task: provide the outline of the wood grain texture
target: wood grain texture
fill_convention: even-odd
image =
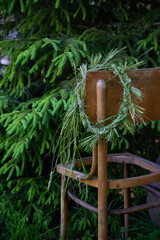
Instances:
[[[76,180],[82,183],[87,184],[90,186],[98,188],[98,183],[97,178],[93,178],[89,180],[85,179],[83,178],[85,178],[85,174],[84,174],[80,172],[75,170],[71,170],[70,168],[67,168],[62,165],[58,165],[57,168],[57,172],[64,175]]]
[[[121,153],[119,154],[109,154],[104,158],[103,169],[106,169],[107,165],[107,162],[123,163],[128,164],[134,164],[139,166],[145,169],[150,171],[151,173],[146,175],[135,177],[126,178],[122,179],[109,179],[106,181],[109,189],[114,189],[127,188],[149,184],[158,181],[160,181],[160,165],[157,164],[129,153]],[[90,186],[98,188],[98,180],[96,177],[92,177],[92,178],[87,180],[85,175],[81,172],[75,170],[71,170],[70,165],[69,163],[68,166],[62,165],[58,165],[57,168],[57,172],[63,174],[81,182],[89,185]],[[92,164],[92,159],[93,158],[90,157],[82,159],[78,160],[79,159],[75,160],[75,168],[77,168],[83,165],[87,166]]]
[[[109,71],[105,71],[97,72],[88,71],[86,74],[85,91],[85,101],[87,114],[92,122],[96,121],[96,117],[97,107],[96,103],[97,99],[96,92],[96,86],[98,79],[102,79],[106,81],[106,92],[104,100],[105,102],[106,100],[105,118],[110,117],[118,113],[119,107],[122,101],[123,90],[117,76],[116,78],[113,73]],[[160,119],[159,102],[160,104],[160,68],[154,68],[152,69],[148,69],[134,70],[128,71],[128,75],[132,80],[134,86],[141,90],[143,97],[143,102],[136,100],[138,101],[134,102],[145,109],[143,117],[146,122]]]
[[[67,233],[68,217],[68,198],[66,184],[66,177],[63,175],[61,175],[61,221],[60,238],[62,240],[66,240],[67,238]]]
[[[100,137],[98,140],[98,239],[103,240],[107,240],[108,236],[107,231],[108,233],[107,218],[108,213],[107,204],[107,190],[108,186],[107,177],[107,144],[105,140]],[[98,80],[96,88],[97,92],[97,122],[102,121],[105,119],[105,115],[106,101],[104,100],[105,96],[106,88],[106,84],[104,80]]]
[[[74,170],[72,169],[70,162],[67,166],[62,164],[57,166],[57,171],[62,175],[61,198],[61,236],[66,239],[68,209],[68,200],[66,196],[65,187],[65,182],[63,179],[64,175],[72,178],[85,184],[98,188],[98,208],[95,207],[79,199],[68,190],[68,194],[70,198],[82,206],[94,212],[98,213],[98,240],[107,240],[107,212],[112,215],[125,214],[125,227],[128,231],[129,223],[129,217],[128,213],[130,213],[157,207],[160,206],[160,202],[156,201],[133,207],[129,207],[129,188],[137,186],[141,186],[154,194],[158,197],[160,197],[160,193],[152,186],[154,182],[160,181],[160,167],[159,165],[129,153],[115,154],[107,154],[107,143],[101,138],[98,139],[98,154],[97,151],[97,146],[94,147],[93,156],[87,158],[75,160]],[[86,111],[91,121],[100,121],[117,114],[123,99],[123,89],[117,77],[115,77],[113,73],[109,71],[99,72],[86,72],[85,93],[85,97]],[[141,90],[143,97],[142,101],[133,98],[134,103],[144,108],[144,113],[143,118],[146,122],[160,119],[160,113],[159,109],[160,99],[160,68],[156,68],[152,69],[145,69],[130,71],[127,72],[132,81],[134,86]],[[123,187],[124,191],[124,209],[111,210],[107,211],[107,189],[118,189]],[[124,164],[124,179],[107,179],[107,162],[121,163]],[[129,178],[129,165],[131,164],[137,165],[151,172],[150,174]],[[76,168],[83,166],[91,166],[91,171],[87,176],[83,173],[76,170]],[[94,177],[97,165],[98,160],[98,178]],[[126,238],[128,235],[126,231]]]

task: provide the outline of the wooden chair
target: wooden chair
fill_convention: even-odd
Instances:
[[[124,219],[127,238],[127,232],[129,225],[129,213],[130,213],[160,206],[160,201],[158,201],[133,207],[129,207],[129,189],[136,186],[142,186],[149,191],[160,197],[160,192],[153,188],[151,184],[160,180],[160,165],[157,164],[129,153],[115,154],[107,154],[107,144],[103,139],[99,138],[98,142],[94,147],[92,157],[80,160],[76,160],[74,170],[71,171],[70,166],[58,165],[57,170],[62,176],[61,191],[61,239],[65,240],[67,235],[68,201],[68,196],[70,198],[82,206],[94,212],[98,213],[98,240],[107,240],[107,215],[109,214],[113,215],[124,214]],[[122,94],[123,90],[117,78],[114,77],[113,73],[106,71],[100,72],[87,72],[85,83],[85,97],[86,111],[91,121],[100,121],[114,115],[118,112],[119,106],[122,100]],[[143,102],[137,102],[137,104],[145,109],[143,118],[145,122],[156,120],[160,120],[160,68],[135,70],[132,70],[128,72],[129,77],[131,78],[134,86],[141,90],[143,97]],[[70,190],[66,189],[66,176],[74,179],[83,183],[86,183],[86,178],[88,186],[92,186],[98,189],[98,208],[95,207],[77,198]],[[107,189],[124,189],[124,209],[107,210]],[[124,164],[124,179],[107,179],[107,163],[109,162],[121,163]],[[150,171],[150,173],[142,176],[134,177],[129,177],[129,168],[131,164],[139,166]],[[82,165],[82,161],[85,166],[91,165],[91,172],[86,176],[82,173],[76,170],[76,169]],[[98,166],[98,177],[93,177]]]

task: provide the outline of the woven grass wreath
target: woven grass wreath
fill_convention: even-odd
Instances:
[[[142,97],[140,90],[134,87],[131,80],[127,74],[127,70],[137,68],[142,62],[134,64],[128,64],[127,66],[127,61],[131,61],[123,57],[123,50],[112,50],[104,60],[101,55],[99,55],[92,57],[90,66],[83,64],[80,68],[79,74],[76,79],[77,83],[76,87],[70,95],[68,108],[63,118],[61,127],[61,131],[58,143],[59,145],[59,156],[62,162],[66,163],[70,161],[74,161],[75,157],[79,157],[78,149],[83,146],[86,150],[91,150],[98,139],[100,137],[104,138],[107,141],[115,141],[120,140],[120,132],[129,132],[133,135],[135,130],[135,125],[138,119],[142,119],[143,109],[133,103],[133,95],[135,102],[135,98],[141,99]],[[86,114],[85,105],[85,77],[86,71],[104,71],[108,70],[113,72],[115,76],[118,76],[120,82],[123,88],[123,100],[120,106],[118,113],[110,118],[104,120],[112,120],[111,123],[106,126],[103,125],[103,122],[98,122],[92,123]],[[132,121],[128,121],[128,114],[131,114]],[[83,133],[83,128],[85,128],[85,133]]]

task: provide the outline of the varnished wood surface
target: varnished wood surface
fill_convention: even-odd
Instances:
[[[82,183],[87,184],[90,186],[98,188],[98,182],[96,177],[95,179],[95,177],[89,180],[85,180],[84,177],[85,179],[85,174],[82,173],[75,170],[72,170],[72,172],[70,168],[66,168],[62,165],[58,165],[57,168],[57,172],[64,175],[76,180]]]
[[[148,174],[143,176],[133,177],[129,178],[121,179],[108,180],[108,185],[109,189],[117,189],[126,188],[130,188],[138,186],[142,186],[143,185],[152,183],[158,181],[160,181],[160,173],[150,173],[152,174]]]
[[[61,175],[61,223],[60,236],[60,240],[66,240],[67,238],[67,233],[68,217],[68,198],[66,184],[66,177],[63,175]]]
[[[139,211],[147,210],[148,209],[155,208],[159,206],[160,206],[160,201],[155,201],[145,204],[143,204],[136,206],[126,208],[122,209],[112,209],[108,210],[109,215],[114,215],[127,214]],[[80,199],[74,194],[73,194],[71,190],[68,190],[68,194],[71,199],[80,205],[89,210],[98,214],[98,208]],[[155,190],[151,187],[147,187],[149,186],[147,184],[146,189],[150,191],[150,192],[155,194]],[[160,194],[157,190],[156,192],[156,195]]]
[[[108,238],[108,227],[107,220],[108,210],[107,191],[108,187],[107,176],[107,142],[99,136],[98,143],[98,239],[103,240],[107,240]],[[105,94],[106,90],[106,82],[103,80],[99,80],[98,79],[96,91],[97,89],[97,122],[102,121],[105,119],[105,115],[106,101],[104,101]]]
[[[75,201],[88,209],[98,213],[98,240],[107,240],[107,188],[114,189],[124,188],[124,209],[110,210],[109,214],[115,215],[120,214],[126,214],[159,206],[160,202],[156,202],[133,207],[129,207],[129,193],[128,188],[136,186],[146,186],[149,190],[155,194],[156,190],[147,184],[153,183],[160,180],[160,166],[149,161],[131,154],[107,154],[107,147],[105,142],[99,137],[98,144],[98,155],[96,150],[93,155],[93,164],[90,173],[86,176],[82,173],[71,169],[71,164],[66,165],[59,165],[56,170],[62,175],[62,179],[65,176],[70,177],[81,182],[89,185],[98,188],[98,209],[86,203],[79,199],[70,192],[68,190],[68,195]],[[123,90],[118,78],[114,76],[114,74],[108,71],[109,72],[87,72],[86,76],[85,91],[85,101],[87,113],[91,121],[100,121],[117,114],[123,99]],[[160,102],[160,68],[156,68],[152,69],[144,69],[127,72],[132,81],[133,85],[137,88],[141,90],[143,97],[142,101],[133,98],[134,103],[142,107],[144,110],[143,120],[146,121],[160,120],[160,110],[159,106]],[[68,207],[68,200],[64,191],[65,182],[63,182],[61,190],[61,236],[66,239]],[[107,162],[124,163],[125,168],[124,175],[125,179],[115,179],[111,180],[107,179]],[[142,176],[129,178],[128,168],[130,164],[134,164],[150,171],[152,173]],[[92,158],[86,158],[81,160],[75,160],[75,168],[85,165],[92,165]],[[125,224],[126,230],[128,229],[129,221],[128,215],[125,216]],[[97,164],[97,158],[98,160],[98,178],[94,177]]]
[[[160,173],[152,173],[143,176],[133,177],[132,178],[118,179],[108,180],[108,188],[111,189],[132,188],[130,187],[141,186],[147,184],[154,183],[152,182],[160,181]],[[87,184],[90,186],[98,188],[98,179],[96,178],[95,177],[89,180],[85,179],[87,180],[82,179],[85,175],[82,173],[78,171],[69,169],[70,168],[64,168],[64,167],[60,165],[58,166],[57,167],[57,172],[58,172],[65,175],[70,177],[71,178],[81,182],[82,183]]]
[[[119,107],[122,101],[123,90],[121,85],[117,77],[115,77],[113,73],[109,71],[105,71],[97,72],[88,71],[86,75],[85,90],[85,98],[86,110],[89,117],[91,121],[96,121],[96,111],[97,113],[96,104],[97,99],[96,92],[96,86],[98,79],[102,79],[106,81],[106,92],[104,100],[106,103],[105,118],[112,116],[118,113]],[[143,97],[143,101],[134,102],[145,109],[143,117],[145,121],[151,121],[160,119],[160,106],[159,108],[160,102],[160,68],[154,68],[152,69],[148,69],[134,70],[128,71],[128,75],[132,80],[134,86],[141,90]]]
[[[122,153],[120,154],[108,154],[106,159],[105,162],[114,162],[121,163],[134,164],[139,166],[150,171],[152,173],[142,176],[134,177],[122,179],[104,180],[109,183],[108,184],[109,189],[113,189],[128,188],[137,186],[141,186],[147,184],[154,183],[152,182],[160,181],[160,165],[157,164],[147,160],[143,158],[138,157],[135,155],[127,153]],[[85,177],[84,173],[74,170],[71,171],[71,169],[62,165],[58,165],[56,170],[60,173],[70,177],[83,183],[86,183],[91,186],[94,187],[98,188],[98,182],[97,178],[93,177],[92,179],[84,179]],[[79,167],[83,165],[82,164],[83,162],[84,166],[89,165],[92,163],[91,158],[86,158],[83,160],[84,159],[79,160],[76,160],[75,165],[75,167]]]

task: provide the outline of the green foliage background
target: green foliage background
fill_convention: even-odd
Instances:
[[[91,56],[100,53],[105,56],[112,49],[126,47],[127,54],[136,62],[142,60],[146,61],[143,67],[158,67],[160,62],[160,46],[159,42],[160,32],[160,5],[159,1],[126,1],[119,0],[115,1],[105,0],[88,1],[80,0],[57,0],[53,1],[45,0],[0,0],[0,51],[2,57],[8,55],[11,61],[0,76],[0,110],[1,114],[0,121],[0,149],[1,153],[0,164],[0,239],[59,239],[59,211],[60,189],[60,176],[54,171],[52,187],[49,192],[47,188],[53,155],[55,156],[53,163],[53,168],[57,161],[55,152],[57,144],[58,129],[61,118],[67,106],[71,101],[69,92],[76,83],[75,72],[82,63],[90,63]],[[133,138],[126,141],[120,140],[119,146],[115,146],[116,150],[121,151],[128,149],[132,152],[139,153],[143,156],[155,159],[160,154],[159,142],[154,141],[159,138],[160,122],[154,122],[146,128],[142,127],[141,132],[147,134],[149,140],[140,133],[137,143]],[[81,239],[96,239],[96,230],[92,232],[92,226],[96,227],[96,216],[80,209],[72,210],[69,229],[74,224],[74,234],[80,234]],[[17,31],[17,36],[14,40],[10,36],[13,30]],[[96,197],[94,192],[91,196],[91,201],[96,202]],[[115,226],[121,227],[118,219],[114,219]],[[75,239],[72,231],[69,231],[69,239]],[[82,218],[80,224],[75,220],[77,216]],[[111,220],[111,232],[115,231]],[[154,130],[150,133],[151,126]],[[123,235],[118,238],[123,239]]]

